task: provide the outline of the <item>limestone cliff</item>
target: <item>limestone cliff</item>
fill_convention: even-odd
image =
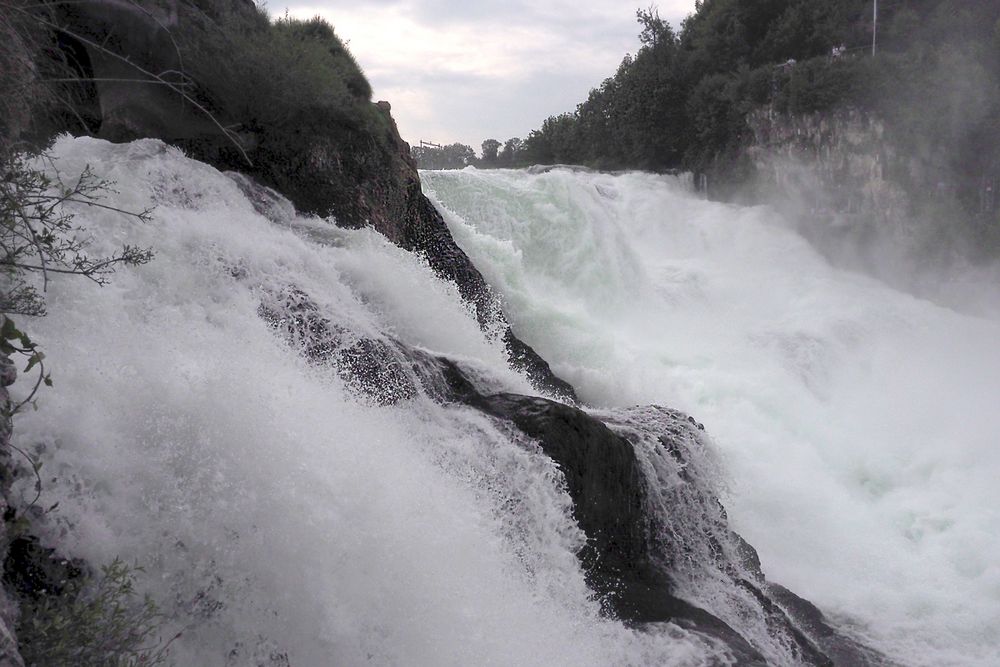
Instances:
[[[748,118],[754,139],[746,150],[756,170],[758,187],[772,194],[802,195],[803,202],[812,212],[850,219],[867,218],[880,223],[898,223],[905,214],[908,200],[900,184],[887,178],[887,174],[908,170],[912,181],[930,169],[916,159],[907,160],[886,138],[884,123],[869,115],[852,109],[798,116],[777,113],[769,107],[752,112]]]

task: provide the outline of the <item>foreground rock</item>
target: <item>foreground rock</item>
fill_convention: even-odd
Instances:
[[[412,180],[406,179],[415,205],[401,222],[376,228],[397,245],[424,256],[430,266],[439,276],[456,284],[463,298],[474,305],[479,323],[485,330],[500,331],[511,367],[523,373],[537,390],[563,401],[577,403],[577,397],[572,386],[555,375],[548,363],[532,348],[517,337],[508,324],[497,299],[481,274],[455,242],[441,215],[422,193],[417,173],[404,142],[395,135],[401,152],[412,171]],[[237,172],[229,172],[231,176],[259,213],[274,221],[288,221],[295,211],[279,193]],[[324,319],[291,288],[290,292],[277,298],[295,305],[292,309],[293,317],[309,319]],[[322,325],[333,331],[336,327],[325,320]],[[307,354],[315,359],[314,351]]]

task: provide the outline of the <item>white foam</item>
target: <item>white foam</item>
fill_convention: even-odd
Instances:
[[[525,379],[507,370],[500,342],[486,338],[453,287],[435,278],[427,266],[368,231],[332,231],[321,221],[300,219],[283,228],[256,214],[229,178],[152,140],[118,146],[96,140],[62,138],[52,149],[59,170],[71,177],[89,163],[98,175],[117,181],[114,205],[136,211],[156,203],[153,222],[144,226],[108,210],[80,209],[77,222],[93,232],[95,256],[124,242],[156,248],[157,258],[147,266],[120,271],[108,287],[56,277],[48,293],[50,315],[24,324],[46,351],[55,386],[41,395],[40,411],[17,418],[16,441],[24,449],[44,448],[44,505],[60,502],[50,518],[67,531],[58,540],[69,555],[104,563],[118,556],[146,567],[140,586],[154,595],[183,635],[172,647],[179,665],[255,664],[286,653],[292,665],[517,665],[702,664],[722,650],[672,625],[642,634],[601,617],[574,555],[582,541],[558,469],[530,443],[505,435],[479,414],[418,398],[394,407],[370,407],[350,396],[332,371],[311,367],[256,314],[262,296],[292,285],[308,294],[331,320],[359,337],[392,335],[405,343],[476,362],[512,391],[531,392]]]
[[[619,406],[657,402],[686,410],[704,423],[723,454],[731,486],[725,500],[735,526],[761,553],[765,571],[907,665],[1000,664],[1000,493],[1000,322],[967,316],[894,290],[869,278],[835,269],[768,209],[735,207],[703,201],[677,179],[646,174],[609,175],[556,170],[546,173],[465,170],[422,174],[458,242],[505,300],[514,328],[595,406]]]

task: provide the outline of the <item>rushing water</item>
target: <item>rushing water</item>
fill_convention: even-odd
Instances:
[[[123,145],[64,137],[52,149],[54,167],[70,179],[86,167],[116,182],[113,205],[134,211],[156,206],[149,225],[105,209],[78,207],[77,222],[94,234],[94,255],[127,243],[156,248],[152,264],[118,272],[108,287],[57,276],[48,289],[49,316],[25,324],[46,351],[55,386],[42,394],[39,411],[17,418],[17,445],[41,453],[50,532],[68,554],[101,564],[119,556],[147,568],[139,581],[169,617],[164,637],[183,631],[171,650],[177,665],[692,665],[725,663],[725,647],[669,623],[638,631],[606,618],[586,586],[576,554],[583,542],[560,471],[535,445],[465,406],[437,404],[422,394],[387,407],[360,396],[331,368],[311,363],[260,314],[294,317],[288,295],[305,295],[348,346],[354,341],[392,341],[456,359],[494,388],[531,394],[527,381],[507,368],[501,343],[484,333],[454,286],[437,279],[425,264],[369,230],[350,231],[279,208],[270,220],[258,214],[231,179],[152,140]],[[996,664],[1000,659],[993,630],[1000,625],[997,492],[1000,367],[997,322],[966,317],[828,267],[804,241],[759,211],[704,203],[674,180],[644,175],[608,176],[560,171],[538,175],[516,172],[424,174],[457,238],[501,295],[516,329],[609,420],[637,429],[652,413],[614,408],[653,401],[688,410],[706,424],[729,486],[723,497],[738,528],[759,549],[769,576],[822,605],[846,628],[909,664]],[[694,572],[677,580],[681,593],[730,621],[777,665],[790,662],[725,586]],[[650,496],[668,518],[682,497],[664,486]],[[639,452],[649,476],[671,477],[650,446]],[[700,471],[706,485],[720,485],[713,463]]]
[[[821,606],[843,625],[906,665],[1000,665],[1000,321],[971,317],[891,289],[864,276],[832,268],[807,242],[765,208],[743,208],[702,201],[681,179],[643,174],[606,175],[559,169],[545,173],[514,171],[425,172],[422,177],[458,242],[502,296],[514,329],[594,406],[660,403],[683,409],[705,424],[723,458],[729,484],[724,499],[736,528],[759,550],[767,574]]]
[[[642,633],[605,618],[586,586],[576,554],[583,541],[557,468],[531,443],[516,439],[479,413],[418,397],[392,407],[373,405],[349,391],[336,373],[311,365],[259,315],[262,303],[272,309],[292,287],[309,296],[348,338],[394,340],[460,360],[509,391],[532,393],[525,379],[508,371],[501,343],[486,337],[454,286],[437,279],[423,262],[370,231],[341,231],[326,222],[287,216],[274,223],[257,214],[230,178],[152,140],[119,146],[95,140],[63,138],[53,147],[54,165],[68,179],[90,165],[98,176],[116,181],[113,205],[133,212],[156,206],[149,225],[103,209],[78,207],[76,221],[95,235],[93,253],[107,254],[123,242],[156,248],[157,257],[147,266],[119,271],[103,289],[85,280],[55,277],[47,294],[50,315],[25,324],[46,352],[55,386],[42,394],[39,411],[17,419],[17,445],[43,454],[43,505],[60,504],[49,515],[52,534],[68,555],[103,564],[118,556],[146,567],[139,583],[171,618],[163,634],[184,633],[171,647],[176,665],[420,665],[697,665],[726,654],[712,642],[669,624]]]

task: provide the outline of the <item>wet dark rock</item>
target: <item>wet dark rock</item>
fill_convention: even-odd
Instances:
[[[600,597],[608,613],[634,626],[669,622],[722,642],[740,666],[767,664],[760,650],[724,619],[677,594],[678,567],[694,562],[708,570],[716,569],[734,590],[743,592],[764,627],[800,664],[820,666],[835,664],[875,664],[879,662],[843,662],[877,655],[839,635],[811,604],[766,581],[755,549],[729,528],[724,509],[712,493],[699,466],[702,425],[682,412],[653,406],[595,414],[555,400],[493,391],[456,361],[409,347],[391,338],[357,339],[325,317],[311,299],[292,287],[260,307],[261,316],[314,363],[331,365],[353,391],[378,403],[391,404],[423,394],[440,403],[460,403],[494,418],[502,428],[514,429],[535,442],[561,469],[573,507],[573,515],[588,541],[578,554],[590,588]],[[655,454],[677,479],[659,479],[639,460],[640,430],[654,431]],[[651,498],[657,484],[675,489],[664,497],[666,517]],[[664,543],[663,535],[674,536]]]
[[[548,363],[532,348],[515,336],[509,327],[504,334],[503,340],[507,350],[509,364],[516,370],[524,373],[532,385],[538,390],[566,403],[573,404],[577,403],[577,397],[574,388],[567,382],[558,377],[552,370]]]
[[[835,663],[830,657],[823,652],[815,642],[815,638],[810,638],[804,628],[797,625],[773,599],[759,586],[747,579],[740,579],[735,583],[748,592],[757,600],[769,626],[782,628],[785,633],[790,636],[789,649],[795,658],[805,664],[826,667],[833,667]]]
[[[765,579],[755,548],[726,526],[725,512],[718,500],[699,488],[691,457],[691,428],[701,431],[705,427],[683,413],[654,406],[623,411],[616,418],[629,420],[637,414],[656,415],[662,432],[658,439],[664,453],[676,462],[689,495],[702,496],[698,502],[679,502],[672,510],[682,515],[698,511],[698,503],[715,510],[720,538],[706,532],[693,536],[702,541],[729,540],[733,546],[731,557],[720,543],[708,548],[709,556],[657,540],[658,524],[673,518],[651,516],[649,497],[653,481],[641,470],[634,443],[613,419],[609,424],[581,409],[541,398],[509,394],[483,395],[469,382],[458,365],[446,360],[439,360],[452,399],[473,407],[527,434],[561,467],[574,508],[574,517],[588,538],[586,547],[578,554],[586,571],[589,586],[602,597],[610,612],[627,623],[640,625],[667,621],[723,641],[739,665],[767,664],[759,650],[730,625],[707,610],[677,596],[672,573],[679,559],[699,558],[701,566],[719,569],[755,601],[769,634],[780,639],[794,659],[804,665],[887,665],[884,657],[837,632],[814,605]],[[707,526],[712,518],[702,518]]]
[[[796,623],[800,627],[814,639],[825,654],[831,657],[833,664],[854,667],[878,667],[890,666],[895,664],[884,656],[835,630],[823,614],[815,605],[779,584],[769,583],[766,589],[769,595]]]
[[[230,171],[225,173],[237,186],[253,207],[256,212],[274,223],[290,223],[294,218],[297,212],[291,202],[275,190],[259,183],[250,177],[238,172]]]
[[[656,567],[653,561],[646,512],[644,477],[638,466],[632,445],[601,422],[579,409],[549,400],[510,394],[490,396],[464,395],[462,401],[512,425],[539,443],[543,451],[557,463],[565,476],[568,492],[574,503],[574,517],[588,538],[587,545],[578,555],[587,573],[588,583],[604,600],[615,616],[629,623],[638,624],[673,621],[686,628],[707,634],[723,641],[738,658],[740,664],[765,664],[762,656],[730,626],[710,613],[674,596],[669,575]]]
[[[666,587],[667,582],[661,581],[650,568],[644,516],[643,479],[630,444],[615,434],[602,423],[576,408],[545,399],[511,394],[499,394],[492,396],[465,395],[463,402],[513,425],[539,443],[545,453],[557,463],[565,476],[568,493],[574,499],[574,517],[590,539],[581,559],[592,576],[594,587],[610,597],[624,618],[656,617],[645,605],[619,596],[621,586],[636,584],[652,588]]]
[[[416,396],[416,388],[406,369],[407,359],[392,346],[384,342],[372,339],[362,339],[349,346],[339,350],[336,361],[339,375],[348,387],[360,394],[375,397],[380,404],[393,404]]]
[[[57,596],[63,593],[69,582],[84,575],[86,566],[82,561],[63,558],[55,549],[42,546],[35,536],[20,536],[11,541],[3,565],[3,583],[5,589],[23,599],[33,599],[43,596]]]
[[[514,369],[524,373],[535,388],[560,400],[573,403],[577,403],[577,396],[571,385],[555,375],[548,363],[530,346],[518,338],[508,325],[497,298],[479,271],[456,243],[441,215],[419,189],[413,193],[414,200],[397,239],[387,233],[388,237],[404,248],[423,255],[432,269],[440,276],[455,283],[464,299],[475,306],[477,317],[482,327],[489,330],[501,329],[510,364]]]
[[[296,288],[288,288],[258,306],[258,315],[290,344],[298,348],[303,356],[313,363],[332,366],[348,388],[377,404],[388,405],[414,397],[418,391],[407,369],[408,359],[401,345],[391,341],[359,338],[327,318],[304,292]]]
[[[703,432],[705,428],[704,425],[696,421],[693,416],[688,416],[687,419],[691,425],[698,427],[697,428]]]

